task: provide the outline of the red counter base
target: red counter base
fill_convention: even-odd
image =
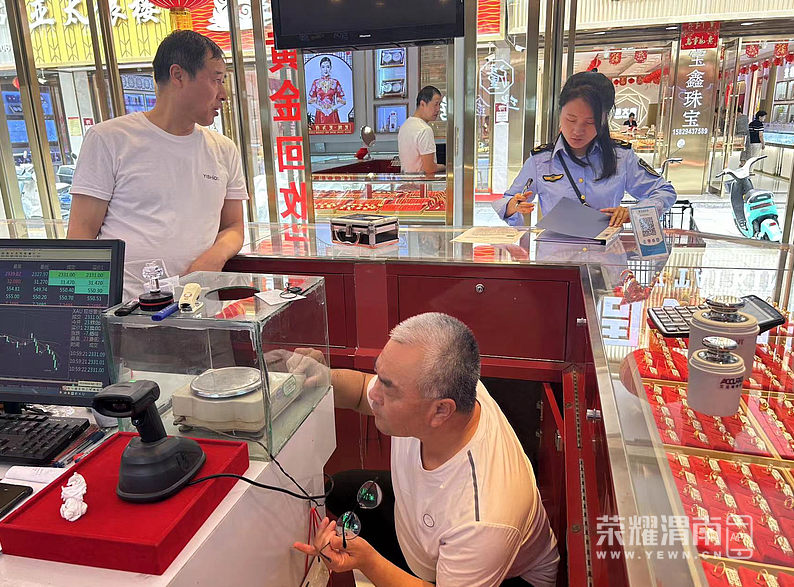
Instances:
[[[104,568],[158,575],[163,573],[235,484],[235,479],[216,479],[186,488],[167,500],[151,504],[133,504],[117,498],[118,469],[122,452],[135,433],[118,433],[0,523],[0,543],[5,554]],[[243,474],[249,466],[247,443],[197,439],[208,457],[197,477],[221,473]],[[61,488],[75,471],[86,478],[88,489],[85,498],[88,508],[87,513],[76,522],[68,522],[60,517]]]

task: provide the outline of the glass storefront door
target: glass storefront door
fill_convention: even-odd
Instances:
[[[719,64],[719,79],[720,83],[715,111],[714,128],[712,139],[708,180],[708,192],[721,196],[725,177],[716,177],[726,166],[731,164],[732,155],[734,151],[734,137],[739,136],[736,132],[737,108],[740,107],[739,96],[743,94],[744,82],[737,82],[738,51],[740,44],[740,39],[724,40],[720,54],[722,58]]]
[[[672,42],[664,40],[627,44],[615,38],[614,42],[606,41],[597,45],[578,45],[574,61],[574,73],[595,70],[607,76],[615,87],[615,111],[610,123],[610,130],[613,138],[629,142],[639,157],[652,166],[659,167],[666,156],[667,135],[666,130],[669,125],[670,109],[671,65]],[[633,113],[638,126],[634,129],[625,124]]]

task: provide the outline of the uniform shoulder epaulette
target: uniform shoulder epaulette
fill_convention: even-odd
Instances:
[[[543,152],[549,152],[553,150],[554,148],[554,144],[542,144],[532,149],[531,152],[532,155],[536,155]]]
[[[617,146],[628,149],[631,149],[632,147],[631,143],[623,140],[615,139],[614,141]]]

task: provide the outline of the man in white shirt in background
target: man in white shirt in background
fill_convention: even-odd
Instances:
[[[559,563],[558,547],[536,484],[533,468],[507,418],[479,380],[480,358],[477,342],[471,330],[455,318],[438,312],[411,317],[395,327],[375,365],[376,376],[348,370],[332,370],[335,406],[374,415],[377,429],[391,436],[391,472],[353,471],[334,475],[335,486],[327,501],[328,509],[338,515],[354,508],[359,487],[376,476],[383,493],[383,501],[376,509],[356,509],[361,522],[361,535],[344,541],[336,534],[335,523],[326,518],[320,525],[313,545],[294,543],[296,549],[313,556],[322,555],[327,566],[336,573],[358,568],[377,587],[492,587],[554,587]],[[310,374],[312,360],[307,356],[303,370]]]
[[[149,112],[139,112],[112,119],[95,126],[87,133],[78,160],[71,190],[73,195],[68,239],[123,239],[126,244],[125,300],[142,294],[140,268],[146,260],[163,259],[169,276],[183,275],[197,270],[220,271],[228,260],[239,251],[243,243],[244,227],[242,201],[248,199],[239,153],[233,141],[206,127],[212,124],[227,97],[224,87],[226,68],[222,51],[212,40],[192,31],[180,30],[170,34],[161,43],[153,61],[157,98],[155,107]],[[135,276],[129,271],[130,264],[137,268]]]
[[[445,171],[445,166],[437,163],[436,158],[436,145],[433,131],[428,123],[437,119],[439,115],[442,96],[439,90],[432,86],[426,86],[418,93],[416,101],[417,107],[413,115],[407,119],[400,128],[398,136],[398,148],[402,173],[423,173],[428,176]]]

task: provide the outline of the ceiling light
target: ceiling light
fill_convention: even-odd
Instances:
[[[743,22],[742,21],[741,26],[750,26],[756,24],[753,22]]]
[[[606,31],[599,31],[592,34],[597,35],[602,35],[606,34]]]
[[[664,30],[674,30],[678,29],[678,26],[669,26]]]

